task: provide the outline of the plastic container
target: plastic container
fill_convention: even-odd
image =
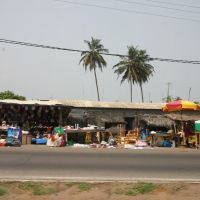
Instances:
[[[200,131],[200,120],[196,121],[195,122],[195,131]]]

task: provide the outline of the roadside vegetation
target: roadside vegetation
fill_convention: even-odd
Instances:
[[[1,100],[10,99],[22,100],[26,100],[26,97],[16,94],[11,91],[7,90],[8,91],[0,92],[0,98]]]
[[[137,184],[133,184],[129,185],[123,189],[118,188],[118,189],[115,190],[115,194],[126,195],[131,196],[135,196],[141,194],[145,194],[153,192],[153,191],[159,187],[158,185],[151,183],[135,183]]]
[[[48,199],[54,199],[56,198],[61,200],[68,199],[100,199],[102,200],[111,198],[116,199],[125,200],[133,199],[135,196],[138,200],[145,199],[153,200],[156,195],[161,195],[162,199],[170,199],[175,195],[177,200],[184,199],[186,193],[190,199],[195,199],[195,197],[200,196],[199,184],[180,183],[161,183],[139,182],[135,183],[117,182],[96,183],[84,182],[0,182],[0,199],[13,200],[21,200],[30,199],[34,196],[35,200],[43,198]]]
[[[87,191],[91,189],[92,187],[93,186],[89,183],[83,183],[85,182],[79,184],[79,190],[82,191]]]
[[[51,187],[45,185],[41,183],[26,182],[19,184],[18,188],[25,191],[29,191],[34,195],[43,195],[52,194],[56,192],[58,192],[55,187],[51,186]]]
[[[0,186],[0,196],[3,196],[7,194],[8,193],[7,189],[3,188],[5,187]]]

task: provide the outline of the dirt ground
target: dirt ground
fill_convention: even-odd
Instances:
[[[62,183],[64,182],[49,183],[27,182],[0,182],[0,200],[25,200],[29,199],[34,200],[53,200],[55,199],[64,200],[68,199],[73,200],[78,200],[82,199],[87,200],[134,200],[161,200],[171,200],[174,198],[177,200],[199,200],[200,196],[199,183],[134,183],[117,182],[95,183],[75,183],[71,182]]]

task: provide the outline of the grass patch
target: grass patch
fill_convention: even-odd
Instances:
[[[32,192],[33,195],[44,195],[51,194],[56,192],[56,189],[51,187],[48,187],[43,184],[39,183],[27,182],[23,182],[25,183],[21,183],[19,186],[19,188],[25,191],[29,191]]]
[[[156,189],[156,185],[152,183],[137,183],[133,185],[125,188],[123,189],[119,189],[115,190],[115,192],[113,193],[121,195],[124,194],[122,195],[135,196],[141,194],[146,194],[151,192],[155,190]]]
[[[65,183],[65,187],[66,185],[69,189],[70,188],[75,185],[77,185],[77,183],[72,182],[69,182]]]
[[[124,194],[124,190],[122,189],[117,189],[113,192],[118,195],[123,195]]]
[[[180,184],[181,185],[176,185],[173,187],[173,191],[176,192],[178,192],[185,189],[186,187],[184,185]]]
[[[3,196],[7,194],[8,192],[4,187],[0,187],[0,196]]]
[[[90,190],[92,186],[90,185],[92,184],[86,183],[79,183],[79,185],[78,186],[80,191],[86,191]]]
[[[146,194],[151,192],[156,188],[155,184],[151,183],[138,183],[132,186],[132,187],[127,190],[125,194],[127,195],[134,196],[140,194]]]
[[[172,194],[177,193],[181,191],[186,189],[186,186],[185,185],[181,183],[176,183],[178,184],[172,184],[167,186],[169,187],[165,187],[165,189],[167,192]]]

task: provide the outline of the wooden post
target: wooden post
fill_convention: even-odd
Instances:
[[[63,118],[62,111],[62,107],[58,107],[59,109],[59,125],[63,125]]]

